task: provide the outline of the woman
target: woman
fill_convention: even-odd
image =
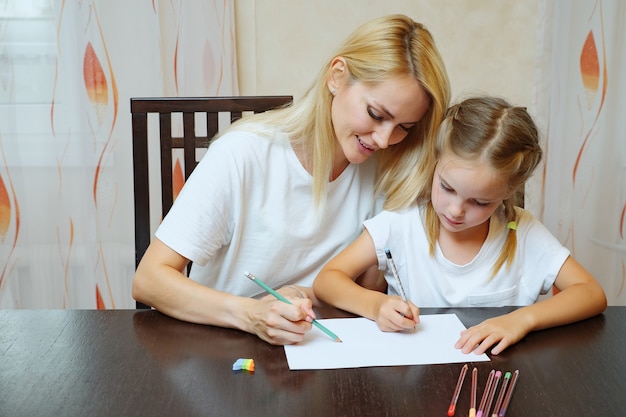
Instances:
[[[338,252],[360,232],[362,222],[377,213],[380,200],[391,210],[409,205],[428,179],[427,162],[432,153],[432,138],[449,102],[449,85],[444,65],[429,32],[420,24],[401,14],[371,20],[356,30],[323,67],[316,81],[300,102],[289,107],[245,118],[234,125],[213,143],[188,180],[138,266],[133,284],[133,297],[173,317],[187,321],[240,329],[252,333],[273,344],[287,344],[299,342],[310,328],[316,301],[310,285],[324,263]],[[278,301],[272,297],[252,298],[263,294],[258,287],[243,276],[248,270],[291,300],[292,304]],[[193,262],[189,280],[182,274],[189,261]],[[415,194],[406,193],[409,183]]]

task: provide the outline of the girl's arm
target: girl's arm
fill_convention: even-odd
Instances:
[[[505,315],[487,320],[462,332],[461,337],[455,346],[468,353],[476,348],[476,353],[483,353],[491,346],[496,345],[490,352],[497,355],[506,348],[522,339],[529,332],[571,323],[585,319],[601,313],[607,306],[606,296],[601,286],[586,269],[570,256],[563,265],[555,281],[555,285],[559,292],[546,300],[524,307]]]
[[[324,266],[314,281],[313,288],[317,298],[335,307],[376,321],[382,331],[396,331],[413,328],[418,321],[419,309],[411,303],[409,308],[399,297],[389,296],[379,291],[365,288],[357,284],[355,280],[370,268],[377,265],[377,259],[374,244],[368,231],[364,230],[362,234],[352,243]],[[414,321],[404,316],[415,317]]]
[[[237,296],[216,290],[200,284],[186,277],[182,272],[189,261],[155,237],[148,248],[138,267],[133,281],[132,294],[135,299],[149,305],[170,316],[185,321],[239,329],[257,335],[262,339],[273,344],[288,344],[300,342],[307,331],[311,329],[311,319],[314,315],[309,299],[294,298],[291,305],[271,298],[260,300]]]

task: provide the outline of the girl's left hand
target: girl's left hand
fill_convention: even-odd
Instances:
[[[490,347],[496,345],[489,353],[496,355],[500,353],[508,347],[516,343],[529,333],[530,329],[520,317],[512,314],[505,315],[488,319],[477,325],[462,331],[460,339],[456,343],[454,348],[461,349],[464,354],[472,352],[479,354],[485,353]]]

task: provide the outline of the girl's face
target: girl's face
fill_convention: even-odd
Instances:
[[[335,167],[343,165],[345,167],[348,163],[357,164],[364,162],[376,151],[398,143],[405,139],[409,130],[419,121],[427,110],[430,103],[429,97],[417,81],[413,77],[407,76],[389,79],[373,86],[366,85],[360,82],[346,82],[338,83],[332,105],[332,120],[337,140]]]
[[[459,233],[485,233],[488,226],[488,220],[506,197],[506,184],[494,170],[482,161],[469,161],[463,160],[447,150],[441,156],[436,166],[432,186],[432,203],[441,225],[440,232]]]

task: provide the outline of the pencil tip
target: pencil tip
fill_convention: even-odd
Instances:
[[[338,336],[336,339],[337,342],[342,343],[342,341]]]

